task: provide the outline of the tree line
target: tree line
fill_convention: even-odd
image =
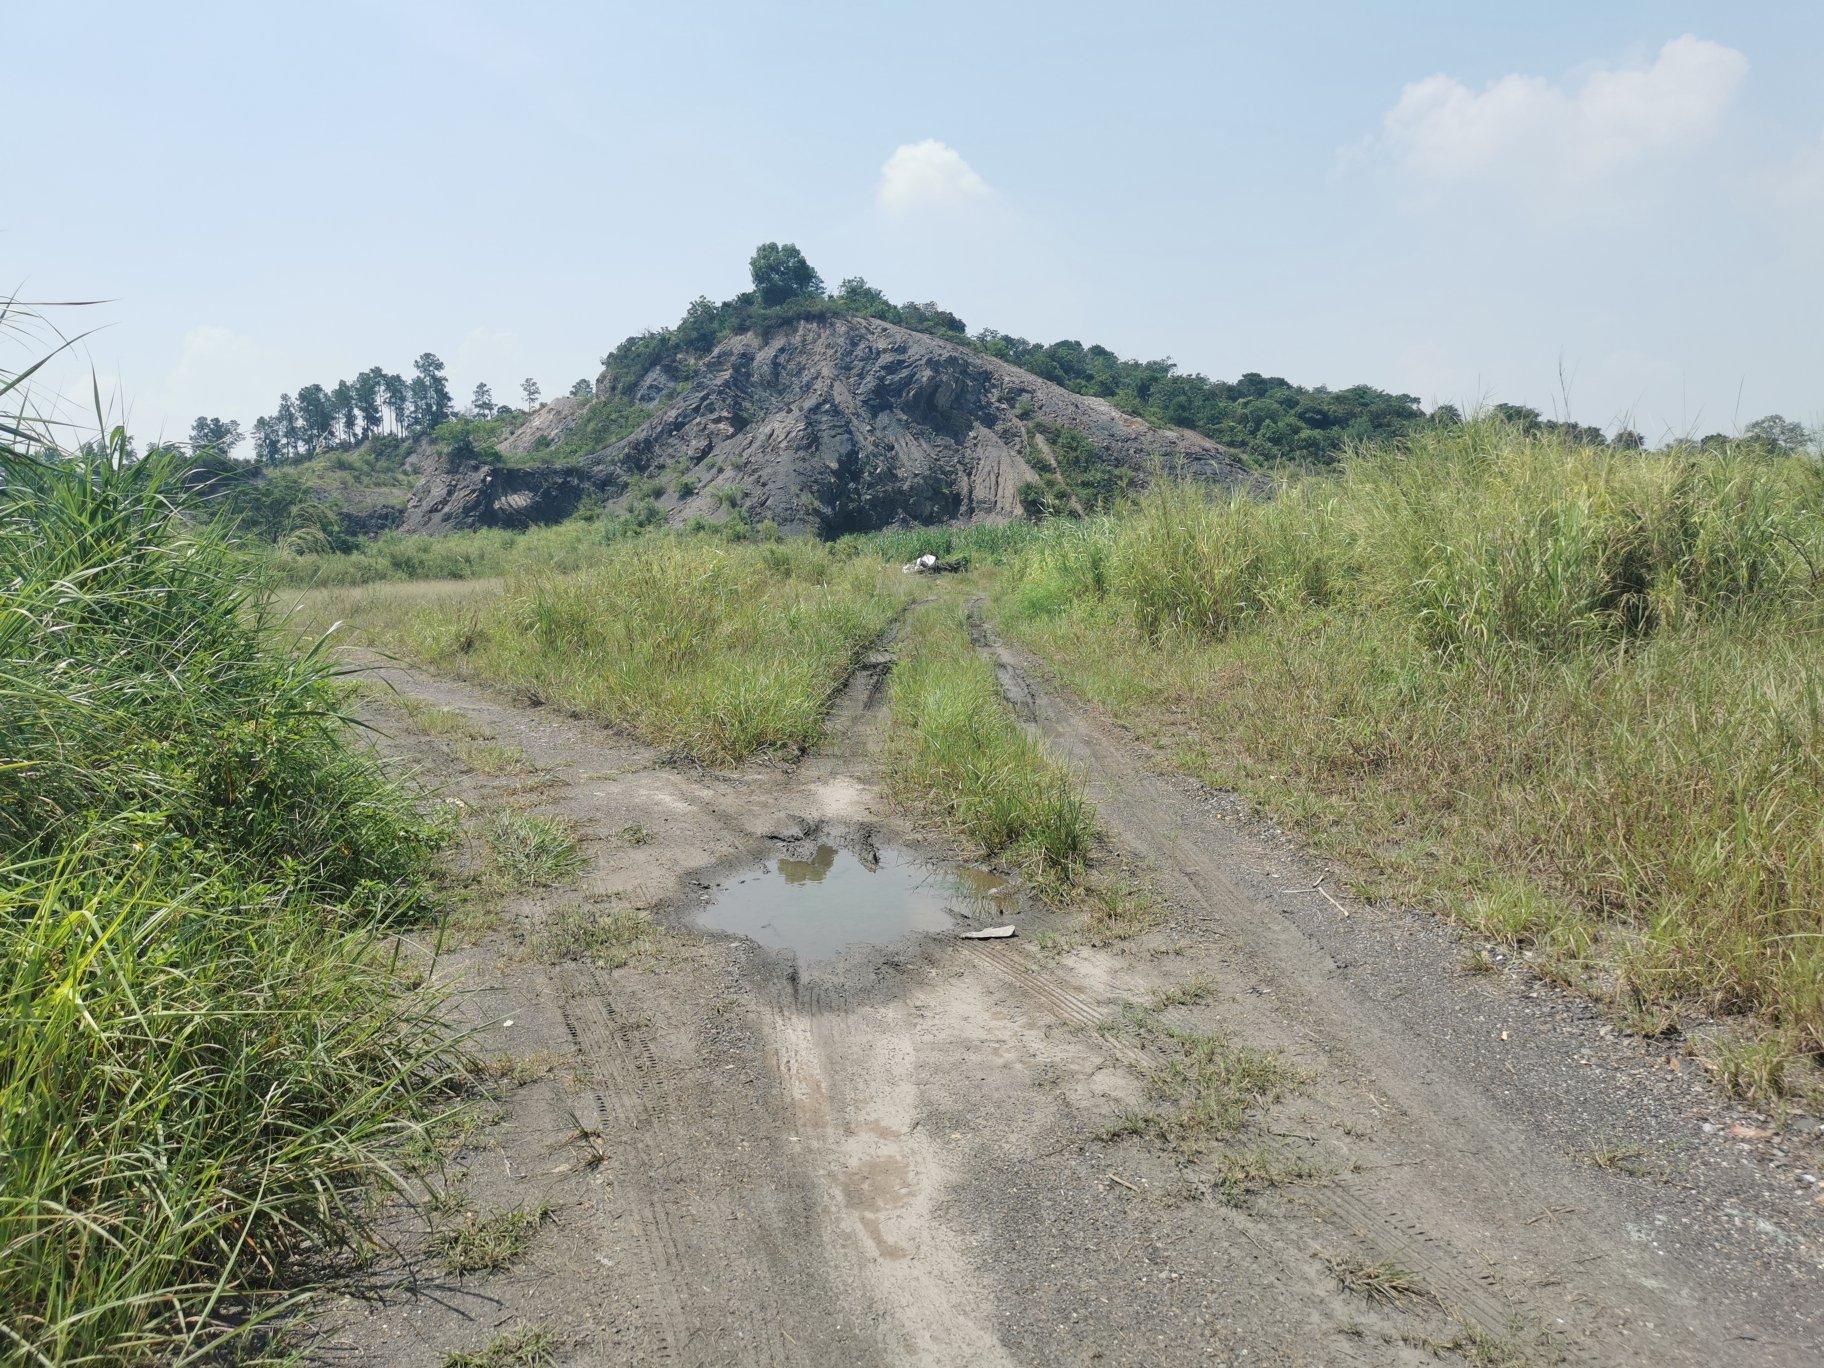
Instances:
[[[495,402],[490,385],[477,383],[467,409],[459,411],[448,383],[444,361],[428,351],[415,358],[410,379],[377,366],[328,387],[314,383],[280,396],[275,413],[255,419],[251,431],[254,459],[269,466],[305,459],[320,452],[350,449],[382,436],[418,440],[458,416],[489,420],[539,408],[543,390],[535,379],[527,378],[519,385],[524,410]],[[190,447],[195,452],[227,457],[245,437],[238,422],[202,416],[191,426]],[[593,396],[593,384],[579,379],[568,393],[583,400]]]

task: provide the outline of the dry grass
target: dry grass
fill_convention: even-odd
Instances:
[[[1167,490],[1126,519],[1062,528],[1034,544],[1005,576],[999,605],[1010,627],[1079,692],[1159,743],[1177,765],[1214,786],[1242,792],[1363,873],[1371,893],[1457,914],[1556,980],[1596,993],[1623,993],[1645,1019],[1685,1002],[1716,1014],[1752,1013],[1779,1043],[1765,1058],[1724,1062],[1718,1076],[1756,1096],[1779,1092],[1782,1059],[1824,1050],[1824,650],[1824,610],[1808,564],[1824,564],[1824,474],[1803,462],[1637,456],[1569,449],[1482,425],[1396,453],[1358,458],[1343,478],[1302,483],[1274,504],[1226,504]]]

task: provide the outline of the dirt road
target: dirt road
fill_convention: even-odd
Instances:
[[[884,653],[850,681],[821,755],[721,776],[690,770],[584,723],[405,669],[383,671],[402,695],[457,714],[470,734],[524,761],[478,774],[451,744],[393,718],[383,745],[475,811],[511,804],[570,822],[588,860],[579,883],[504,900],[497,920],[441,959],[437,974],[501,1075],[499,1120],[469,1136],[452,1161],[446,1201],[387,1215],[394,1253],[316,1321],[315,1362],[438,1365],[520,1331],[548,1331],[559,1362],[581,1364],[1356,1364],[1421,1363],[1807,1364],[1824,1359],[1817,1187],[1804,1179],[1818,1140],[1730,1111],[1663,1048],[1612,1034],[1594,1014],[1516,969],[1471,975],[1456,933],[1428,919],[1352,906],[1277,833],[1242,822],[1222,798],[1157,775],[1131,741],[1047,688],[1040,670],[981,625],[976,632],[1024,722],[1083,768],[1116,861],[1130,860],[1161,893],[1169,915],[1142,934],[1098,949],[1073,936],[1071,920],[1026,902],[1000,911],[1021,928],[1011,942],[918,937],[814,965],[689,926],[711,888],[755,861],[802,857],[810,844],[867,854],[890,842],[942,856],[896,822],[874,784]],[[1200,1067],[1273,1054],[1279,1079],[1227,1134],[1130,1120],[1180,1103],[1195,1047]],[[552,952],[548,928],[581,908],[644,908],[661,932],[620,968]],[[528,1212],[529,1240],[502,1268],[453,1276],[434,1232],[499,1211]]]

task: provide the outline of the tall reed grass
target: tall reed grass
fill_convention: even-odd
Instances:
[[[0,1358],[28,1364],[101,1364],[205,1358],[286,1303],[304,1262],[321,1262],[360,1231],[366,1194],[388,1175],[391,1149],[434,1105],[450,1066],[432,1003],[403,989],[387,929],[412,910],[440,835],[344,736],[338,685],[320,650],[277,650],[254,593],[255,568],[206,525],[186,517],[185,467],[168,452],[133,461],[119,432],[81,456],[62,455],[46,440],[0,442]]]
[[[1377,873],[1387,892],[1432,900],[1523,944],[1552,972],[1636,1005],[1691,1000],[1712,1012],[1754,1012],[1796,1051],[1824,1051],[1824,642],[1824,474],[1813,461],[1752,453],[1627,453],[1583,447],[1479,422],[1420,432],[1399,446],[1354,454],[1339,475],[1294,481],[1270,501],[1158,486],[1121,517],[1049,529],[1003,576],[1001,605],[1018,632],[1057,662],[1077,687],[1159,739],[1183,765],[1300,821],[1315,839]]]

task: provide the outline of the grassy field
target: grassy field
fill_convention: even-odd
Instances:
[[[760,751],[795,751],[817,742],[828,698],[904,604],[905,586],[875,559],[839,555],[816,543],[745,544],[708,536],[652,536],[595,543],[577,569],[562,539],[564,554],[548,565],[536,563],[540,542],[520,549],[517,571],[505,579],[439,585],[387,584],[307,594],[305,621],[346,620],[354,639],[459,676],[500,686],[595,718],[646,741],[715,765],[732,763]]]
[[[1824,640],[1824,477],[1813,462],[1736,454],[1633,454],[1563,445],[1482,423],[1424,433],[1395,449],[1358,455],[1339,476],[1296,482],[1270,503],[1161,487],[1119,518],[1050,525],[1001,575],[997,610],[1074,688],[1161,743],[1177,764],[1213,784],[1244,792],[1353,864],[1370,893],[1434,904],[1530,954],[1542,970],[1611,999],[1629,1025],[1658,1030],[1682,1004],[1752,1020],[1754,1030],[1711,1047],[1724,1078],[1764,1097],[1787,1084],[1786,1061],[1824,1049]]]
[[[432,1001],[405,988],[390,931],[415,914],[440,835],[343,735],[340,689],[320,651],[275,649],[255,597],[256,567],[178,509],[185,503],[179,462],[164,454],[131,464],[119,435],[89,457],[41,463],[15,438],[0,447],[0,1103],[0,1361],[69,1364],[191,1360],[282,1307],[302,1257],[317,1265],[358,1236],[367,1199],[406,1137],[442,1103],[452,1067]]]

